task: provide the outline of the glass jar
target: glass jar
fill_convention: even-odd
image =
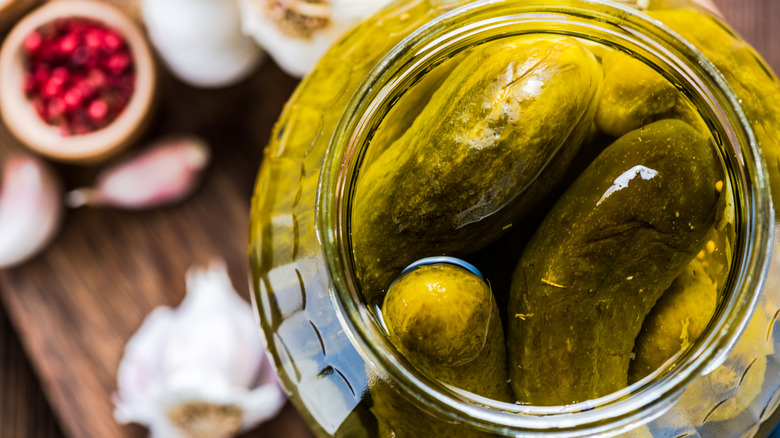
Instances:
[[[775,353],[775,321],[780,311],[780,261],[772,252],[776,223],[769,186],[772,181],[775,199],[780,195],[779,148],[772,134],[780,131],[780,84],[758,55],[716,18],[686,1],[502,0],[468,2],[461,0],[400,0],[356,28],[328,52],[289,100],[266,148],[252,204],[250,251],[255,303],[267,344],[282,382],[292,400],[319,436],[648,436],[662,437],[705,436],[732,437],[753,436],[780,404],[780,361]],[[720,146],[732,182],[738,220],[731,273],[725,297],[712,321],[696,343],[649,377],[606,397],[569,406],[541,407],[495,402],[429,379],[409,364],[386,339],[373,307],[363,297],[354,272],[349,235],[351,201],[359,169],[366,156],[371,135],[407,89],[421,83],[432,70],[466,48],[507,36],[536,33],[566,35],[618,49],[646,61],[679,87],[697,107]]]

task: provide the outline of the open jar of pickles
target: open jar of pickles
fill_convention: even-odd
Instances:
[[[780,404],[774,324],[780,308],[780,263],[772,252],[776,222],[772,199],[780,199],[780,84],[754,51],[719,20],[687,1],[409,1],[399,1],[361,25],[327,53],[288,103],[267,146],[253,201],[250,249],[256,307],[276,367],[291,398],[319,435],[353,437],[535,436],[752,437]]]

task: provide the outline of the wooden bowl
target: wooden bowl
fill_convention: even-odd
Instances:
[[[87,163],[99,161],[117,153],[137,140],[152,117],[157,86],[156,71],[151,51],[142,32],[132,20],[116,7],[93,0],[59,0],[48,3],[25,16],[11,31],[0,50],[0,114],[13,135],[35,152],[55,160],[76,163]],[[48,124],[39,117],[23,89],[26,57],[22,47],[27,35],[58,18],[85,18],[101,23],[121,34],[128,45],[133,58],[136,77],[133,95],[119,116],[106,127],[86,134],[66,136],[61,134],[59,128]]]

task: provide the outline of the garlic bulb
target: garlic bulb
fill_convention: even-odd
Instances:
[[[301,77],[310,71],[327,49],[347,31],[362,20],[379,10],[391,0],[239,0],[243,28],[245,33],[252,35],[284,71],[292,76]]]
[[[61,185],[47,164],[30,155],[20,154],[12,157],[5,162],[2,190],[0,192],[0,267],[9,267],[22,263],[44,248],[57,232],[62,215]]]
[[[96,186],[92,188],[80,188],[67,193],[66,202],[72,208],[88,205],[97,206],[111,206],[132,209],[156,207],[180,201],[193,192],[200,180],[203,172],[210,159],[210,149],[204,141],[196,137],[188,136],[175,136],[160,140],[139,155],[114,167],[104,170],[98,177]]]
[[[214,262],[208,270],[192,269],[187,274],[187,294],[178,309],[159,307],[149,315],[127,345],[118,372],[118,392],[115,397],[115,418],[122,424],[133,422],[145,425],[150,429],[151,436],[159,438],[203,438],[230,437],[275,416],[284,404],[285,398],[263,348],[264,344],[250,306],[234,291],[223,262]]]
[[[182,80],[194,86],[203,87],[221,87],[230,85],[243,79],[253,72],[263,58],[263,52],[251,38],[241,33],[239,10],[235,0],[142,0],[142,11],[151,41],[171,70]]]

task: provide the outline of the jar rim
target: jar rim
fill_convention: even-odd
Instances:
[[[635,8],[608,0],[556,0],[552,1],[478,0],[455,9],[436,18],[405,38],[380,61],[355,92],[330,141],[318,190],[318,232],[326,258],[332,287],[330,292],[342,324],[356,348],[372,363],[387,373],[418,401],[444,415],[487,431],[525,435],[572,436],[612,435],[630,430],[661,415],[678,400],[686,386],[701,374],[706,374],[721,364],[745,328],[757,304],[769,267],[774,228],[767,175],[760,148],[734,93],[722,75],[700,51],[666,26]],[[489,400],[428,379],[405,361],[383,336],[363,298],[353,270],[350,250],[348,209],[364,145],[360,138],[369,129],[368,117],[393,90],[408,84],[412,71],[423,71],[447,45],[479,37],[482,26],[495,30],[499,25],[535,24],[546,33],[555,33],[552,23],[573,18],[585,29],[593,31],[599,26],[616,38],[632,42],[680,70],[695,88],[706,94],[740,163],[745,215],[739,235],[744,236],[740,256],[734,259],[735,278],[720,313],[692,349],[685,353],[674,369],[662,375],[659,370],[634,385],[598,399],[565,406],[526,406]]]

